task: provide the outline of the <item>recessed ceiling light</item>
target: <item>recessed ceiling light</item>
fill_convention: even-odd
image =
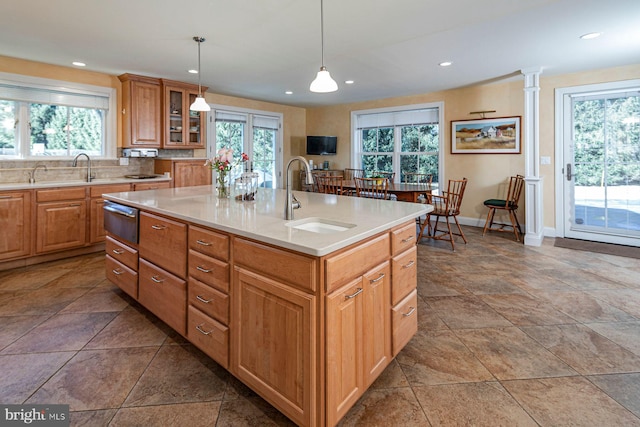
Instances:
[[[452,62],[450,61],[446,61],[439,63],[439,66],[443,67],[447,67],[452,65]]]
[[[285,94],[290,95],[294,94],[293,93],[292,91],[286,91]]]
[[[346,79],[345,84],[353,84],[354,82],[354,80],[347,80]]]
[[[198,74],[198,70],[194,69],[191,69],[187,71],[190,73],[193,74]]]
[[[81,67],[85,67],[87,65],[84,63],[79,61],[75,61],[71,63],[75,66]]]
[[[593,33],[588,33],[580,36],[580,39],[587,40],[596,38],[602,35],[602,33],[598,32],[591,32]]]

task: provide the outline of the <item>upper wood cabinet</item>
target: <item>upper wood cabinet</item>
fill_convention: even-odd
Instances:
[[[160,147],[162,142],[162,117],[161,113],[162,97],[161,81],[158,79],[130,74],[123,74],[118,77],[122,83],[122,102],[123,132],[122,137],[123,147]]]
[[[163,111],[164,140],[163,147],[167,149],[194,148],[204,148],[205,123],[206,113],[195,111],[190,111],[189,108],[194,101],[198,94],[198,86],[169,80],[162,80],[164,94]],[[203,86],[202,91],[204,92],[207,88]]]

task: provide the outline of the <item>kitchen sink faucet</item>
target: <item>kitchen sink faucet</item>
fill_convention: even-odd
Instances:
[[[292,193],[291,186],[291,182],[292,178],[290,168],[291,164],[296,160],[301,162],[304,166],[306,170],[306,184],[313,185],[313,178],[309,164],[305,158],[301,156],[295,156],[288,162],[286,172],[286,187],[285,206],[284,210],[285,216],[285,220],[292,220],[294,216],[293,211],[300,208],[301,206],[300,202],[295,197]]]
[[[84,156],[86,157],[88,164],[87,169],[87,173],[86,182],[91,182],[94,177],[91,172],[91,160],[89,156],[85,153],[79,153],[79,154],[75,156],[74,161],[73,159],[72,167],[77,167],[77,161],[79,157]]]
[[[36,182],[35,176],[36,172],[39,168],[43,168],[45,172],[48,171],[47,166],[41,163],[37,163],[29,173],[27,173],[29,176],[29,183],[33,184],[34,183]]]

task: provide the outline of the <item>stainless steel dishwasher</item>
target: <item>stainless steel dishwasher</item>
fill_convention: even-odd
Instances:
[[[138,244],[139,214],[139,210],[128,206],[122,205],[109,201],[105,201],[103,206],[104,212],[104,229],[110,233],[126,241]]]

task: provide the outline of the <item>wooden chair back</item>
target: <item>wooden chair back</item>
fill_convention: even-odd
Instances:
[[[506,197],[506,208],[514,210],[518,208],[518,204],[524,185],[524,176],[519,175],[509,177],[509,184]]]
[[[432,184],[433,174],[415,173],[406,173],[402,176],[404,176],[404,182],[408,183],[425,184]]]
[[[355,179],[353,178],[360,177],[364,177],[364,170],[362,169],[346,168],[344,170],[343,179],[347,181],[351,181]]]
[[[354,179],[356,186],[356,195],[359,197],[380,199],[387,200],[387,193],[389,185],[389,180],[386,178],[362,178],[356,177]]]
[[[343,191],[343,176],[339,175],[321,175],[316,178],[317,179],[319,192],[327,194],[336,194],[340,195]]]
[[[467,182],[466,177],[461,180],[448,180],[448,187],[447,191],[444,191],[442,196],[432,196],[432,202],[436,203],[438,206],[434,205],[434,211],[437,210],[446,216],[456,216],[460,214],[460,208],[463,198]]]

